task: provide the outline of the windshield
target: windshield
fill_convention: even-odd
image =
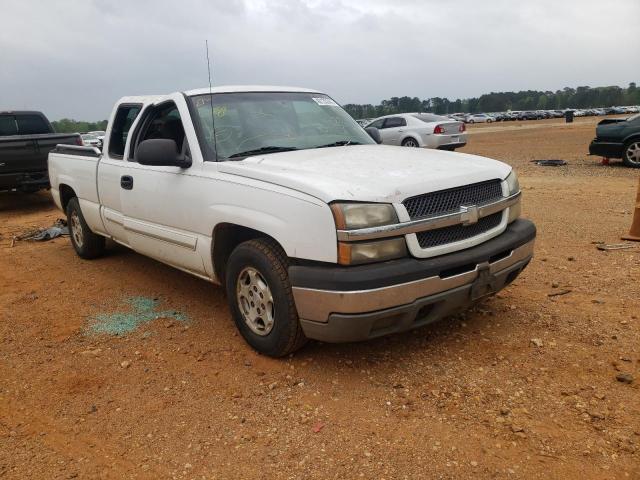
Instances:
[[[229,159],[241,159],[249,155],[271,153],[278,151],[306,149],[343,145],[376,144],[356,121],[331,99],[326,95],[314,93],[280,92],[243,92],[235,93],[191,96],[191,101],[197,112],[200,125],[200,140],[204,151],[211,161],[215,158],[213,152],[217,147],[217,159],[221,161]],[[215,125],[215,143],[213,135]]]

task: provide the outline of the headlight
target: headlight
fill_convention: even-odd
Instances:
[[[407,256],[406,242],[403,236],[391,239],[378,241],[353,243],[339,242],[338,247],[338,262],[342,265],[354,265],[367,263],[384,261]]]
[[[508,190],[508,196],[513,195],[519,192],[520,188],[518,180],[517,175],[513,169],[505,180],[507,184]],[[519,198],[517,203],[513,204],[509,209],[508,216],[508,224],[518,219],[521,213],[521,202]]]
[[[341,230],[348,229],[358,229],[393,224],[399,222],[394,207],[390,204],[345,203],[335,203],[330,206],[334,216],[337,229]]]
[[[354,203],[335,203],[330,206],[335,220],[336,228],[340,230],[349,230],[376,227],[398,223],[398,218],[394,207],[390,204]],[[407,256],[407,249],[404,237],[399,237],[377,241],[355,242],[338,242],[338,262],[342,265],[352,265],[384,261]]]

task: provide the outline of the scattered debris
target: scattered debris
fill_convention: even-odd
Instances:
[[[632,375],[628,373],[620,373],[616,375],[616,380],[622,383],[630,384],[633,383],[634,379],[633,375]]]
[[[89,332],[96,334],[104,333],[112,335],[120,335],[128,333],[137,329],[139,325],[145,323],[158,319],[170,319],[180,322],[184,322],[188,321],[188,316],[174,310],[161,311],[157,311],[157,308],[160,303],[158,299],[143,297],[131,297],[124,302],[132,307],[129,312],[125,313],[120,312],[108,314],[99,314],[90,319]]]
[[[69,232],[66,220],[62,219],[57,219],[52,227],[44,228],[39,228],[31,230],[19,235],[13,236],[11,244],[11,248],[15,246],[15,242],[24,240],[33,241],[46,241],[61,236],[65,236],[69,235]]]
[[[552,297],[564,295],[572,292],[572,290],[570,289],[562,289],[564,290],[560,290],[553,292],[547,294],[548,297]]]
[[[532,160],[532,163],[535,163],[536,165],[543,166],[555,166],[553,167],[567,165],[567,163],[565,160],[555,159],[550,159],[546,160]]]
[[[530,341],[530,343],[539,348],[544,346],[542,339],[536,338],[532,338]]]
[[[312,431],[315,433],[320,433],[325,426],[325,424],[321,422],[318,422],[313,426]]]
[[[603,244],[597,244],[596,247],[598,250],[605,251],[617,250],[630,249],[636,247],[636,245],[629,243],[611,244],[607,244],[601,243]]]

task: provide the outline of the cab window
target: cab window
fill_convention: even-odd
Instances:
[[[109,139],[109,153],[111,157],[119,159],[123,158],[125,147],[131,126],[139,114],[141,109],[141,105],[121,105],[117,111],[111,129],[111,133]]]

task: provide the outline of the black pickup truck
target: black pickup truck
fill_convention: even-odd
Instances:
[[[49,188],[49,182],[47,164],[48,153],[58,144],[82,145],[82,140],[78,134],[59,134],[55,133],[49,121],[41,112],[31,111],[0,111],[0,191],[12,190],[16,189],[23,192],[34,192],[40,189]]]

